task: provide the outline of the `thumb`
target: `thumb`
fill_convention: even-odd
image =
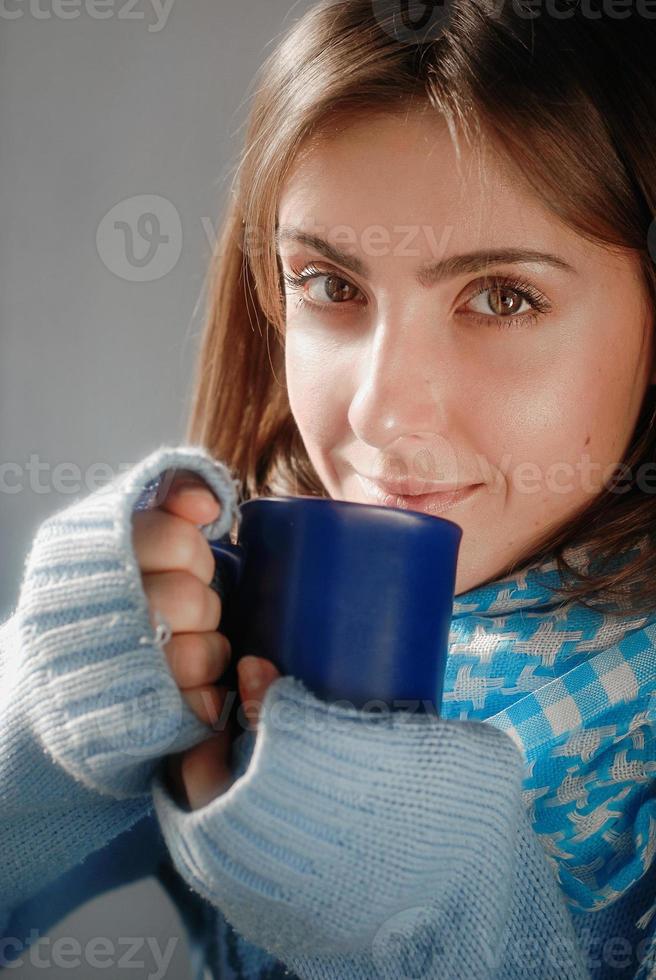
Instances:
[[[256,728],[261,710],[262,702],[270,685],[281,676],[278,670],[273,663],[265,658],[249,655],[244,655],[237,661],[239,692],[245,714],[251,728]]]
[[[179,516],[197,525],[211,523],[218,518],[221,512],[221,504],[203,477],[193,471],[176,468],[166,472],[158,494],[158,509]]]

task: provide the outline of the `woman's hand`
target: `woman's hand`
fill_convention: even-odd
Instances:
[[[171,671],[188,705],[202,721],[214,727],[221,715],[228,689],[217,684],[227,668],[231,657],[230,641],[218,630],[222,610],[220,597],[210,586],[214,574],[215,562],[210,546],[198,527],[218,519],[221,505],[205,482],[193,472],[178,470],[164,501],[157,508],[133,514],[133,544],[153,622],[157,610],[170,624],[172,635],[164,649]],[[228,762],[232,738],[229,728],[225,728],[186,752],[170,756],[167,769],[171,788],[178,800],[196,809],[213,799],[232,780]],[[239,686],[244,712],[251,726],[255,725],[261,702],[268,687],[280,674],[270,662],[258,657],[244,657],[238,665]]]
[[[168,775],[170,788],[177,799],[194,811],[204,806],[222,793],[232,783],[232,775],[229,765],[231,739],[228,732],[224,731],[193,747],[184,752],[169,757]],[[266,690],[280,675],[274,665],[266,659],[252,656],[241,657],[237,666],[240,698],[243,712],[251,728],[255,728]]]

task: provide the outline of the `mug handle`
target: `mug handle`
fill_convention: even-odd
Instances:
[[[242,546],[232,544],[228,532],[222,537],[208,542],[215,559],[215,571],[210,587],[217,592],[221,600],[221,618],[217,629],[229,639],[232,649],[232,657],[229,665],[219,682],[231,689],[237,689],[237,673],[236,664],[240,653],[235,647],[235,633],[236,595],[242,572],[244,554]]]
[[[215,559],[215,572],[210,587],[217,592],[221,600],[222,612],[219,628],[222,632],[226,632],[225,627],[229,628],[228,624],[233,617],[236,595],[243,568],[244,551],[242,545],[232,543],[227,532],[223,537],[210,541],[209,544]]]

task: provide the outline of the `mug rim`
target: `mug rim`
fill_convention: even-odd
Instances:
[[[289,495],[264,495],[251,498],[238,506],[241,512],[251,504],[288,504],[301,501],[306,504],[332,505],[340,509],[366,508],[368,510],[374,509],[397,517],[401,515],[412,522],[418,520],[424,523],[437,521],[448,524],[462,536],[463,532],[461,526],[454,521],[438,515],[428,514],[410,509],[385,506],[381,504],[372,504],[353,501],[346,501],[328,497],[320,497],[302,494],[297,496]]]

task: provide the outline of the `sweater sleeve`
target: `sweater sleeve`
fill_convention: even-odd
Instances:
[[[167,623],[153,625],[132,543],[133,509],[156,505],[169,477],[179,468],[201,474],[222,504],[219,519],[201,528],[209,541],[229,531],[236,513],[236,486],[226,468],[197,446],[162,447],[108,485],[48,518],[38,529],[25,564],[16,610],[0,629],[0,932],[12,910],[153,810],[149,784],[157,759],[207,739],[213,731],[188,708],[170,671],[164,650]]]
[[[225,792],[200,809],[190,812],[172,799],[160,770],[153,777],[154,809],[176,868],[199,894],[219,908],[229,923],[248,941],[266,950],[304,980],[395,980],[411,976],[431,980],[477,980],[527,978],[582,980],[589,977],[562,894],[530,823],[521,796],[523,764],[518,749],[504,732],[483,722],[398,712],[375,715],[317,699],[296,677],[277,679],[266,692],[256,736],[246,731],[237,740],[235,779]]]

